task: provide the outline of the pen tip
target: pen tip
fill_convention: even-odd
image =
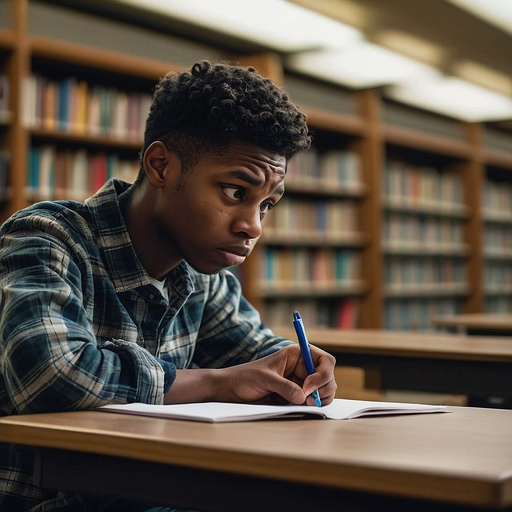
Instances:
[[[293,313],[293,317],[295,321],[296,320],[300,319],[300,315],[298,311],[296,311]]]

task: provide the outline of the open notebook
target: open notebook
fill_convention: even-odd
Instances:
[[[167,405],[155,405],[139,403],[106,405],[97,409],[101,411],[175,419],[209,422],[234,422],[293,417],[316,417],[322,419],[348,419],[360,417],[383,415],[398,415],[424,413],[447,412],[447,408],[443,406],[403,403],[363,401],[343,399],[335,399],[331,404],[322,407],[285,405],[260,405],[214,402]]]

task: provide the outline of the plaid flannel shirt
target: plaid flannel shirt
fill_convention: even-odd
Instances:
[[[275,335],[261,323],[258,313],[242,296],[239,282],[228,270],[212,275],[199,274],[184,261],[165,277],[169,301],[151,284],[149,276],[136,256],[119,207],[118,196],[130,186],[118,180],[111,180],[96,194],[84,202],[63,201],[39,203],[17,213],[2,226],[0,235],[0,415],[91,409],[107,403],[145,402],[159,404],[175,378],[176,369],[200,367],[225,367],[256,359],[272,353],[290,342]],[[0,445],[0,510],[12,512],[19,510],[49,510],[65,504],[81,507],[82,497],[40,489],[32,481],[32,451],[15,445]]]

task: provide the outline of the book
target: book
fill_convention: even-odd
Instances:
[[[260,405],[237,403],[212,402],[164,405],[157,405],[140,403],[120,404],[112,404],[99,407],[99,411],[184,420],[214,423],[225,422],[238,422],[271,419],[302,418],[310,418],[343,420],[363,417],[389,415],[448,412],[445,406],[419,404],[353,400],[345,399],[334,399],[332,403],[321,408],[303,405]]]
[[[10,117],[10,108],[9,85],[9,77],[6,75],[0,75],[0,121],[8,121]]]

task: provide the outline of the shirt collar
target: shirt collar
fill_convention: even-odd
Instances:
[[[151,279],[137,257],[119,205],[119,195],[129,188],[130,184],[117,179],[113,179],[106,182],[104,186],[95,194],[85,201],[97,230],[98,245],[102,253],[117,293],[149,284]]]
[[[119,202],[119,196],[129,188],[130,184],[114,178],[106,182],[100,190],[85,201],[98,232],[98,245],[102,253],[117,293],[145,286],[151,283],[151,278],[141,263],[136,254],[122,214]],[[187,297],[194,289],[191,277],[191,267],[183,260],[178,266],[169,272],[167,276],[172,276],[173,288],[180,296]]]

